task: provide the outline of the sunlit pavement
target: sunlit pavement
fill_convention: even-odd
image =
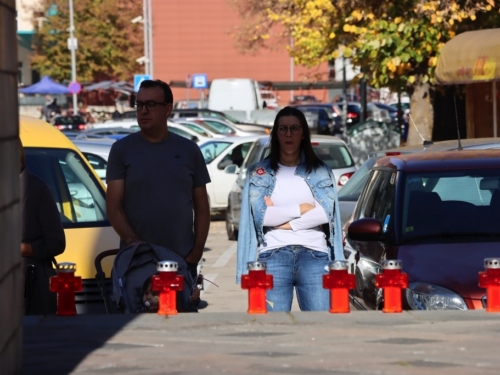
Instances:
[[[218,287],[207,282],[201,299],[207,304],[198,314],[181,314],[167,318],[152,314],[126,315],[83,315],[71,317],[24,317],[24,374],[313,374],[353,375],[360,374],[500,374],[500,314],[489,314],[484,311],[406,312],[400,314],[354,311],[348,314],[331,314],[324,312],[299,312],[296,305],[291,313],[275,313],[264,315],[247,315],[247,293],[234,283],[236,243],[227,240],[223,221],[216,221],[212,225],[202,272],[206,278],[216,283]]]

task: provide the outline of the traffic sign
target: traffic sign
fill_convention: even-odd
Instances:
[[[81,90],[81,84],[78,82],[70,82],[68,86],[68,88],[71,94],[78,94]]]
[[[205,74],[193,74],[192,77],[192,87],[196,89],[204,89],[208,88],[208,84],[207,75]]]
[[[139,91],[140,85],[144,80],[151,80],[151,75],[147,74],[138,74],[134,75],[134,91],[137,92]]]

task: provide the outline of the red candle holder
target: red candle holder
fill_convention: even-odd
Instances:
[[[64,262],[57,265],[57,275],[49,278],[49,285],[50,291],[57,293],[57,310],[56,315],[61,316],[69,316],[76,315],[75,292],[83,290],[83,287],[81,277],[75,275],[76,263]]]
[[[408,288],[408,275],[402,272],[402,260],[385,260],[381,262],[382,269],[382,273],[377,274],[375,280],[375,287],[383,289],[384,299],[384,303],[383,312],[388,313],[402,313],[402,289]]]
[[[182,290],[184,287],[184,279],[182,275],[178,275],[178,263],[173,261],[161,261],[157,263],[158,275],[152,275],[152,283],[151,290],[159,292],[159,304],[158,315],[174,315],[178,313],[176,306],[176,292]]]
[[[267,314],[266,295],[266,290],[273,288],[273,276],[266,274],[266,263],[264,262],[255,261],[255,262],[247,262],[248,274],[242,276],[241,285],[242,289],[249,289],[248,299],[249,307],[247,311],[250,314]]]
[[[330,270],[328,274],[323,275],[323,288],[330,290],[330,306],[329,313],[350,313],[349,290],[355,288],[355,276],[348,273],[348,262],[343,260],[337,260],[335,261],[330,261],[328,266]]]
[[[500,258],[486,258],[484,261],[485,272],[479,272],[479,286],[482,288],[486,288],[486,312],[500,312]]]

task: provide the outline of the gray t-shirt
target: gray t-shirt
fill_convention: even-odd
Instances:
[[[141,240],[167,248],[184,257],[191,251],[194,242],[193,223],[193,189],[210,183],[210,178],[201,152],[197,144],[172,132],[164,142],[154,143],[145,140],[138,131],[114,143],[110,151],[106,177],[107,181],[118,180],[125,180],[124,208],[128,221]]]

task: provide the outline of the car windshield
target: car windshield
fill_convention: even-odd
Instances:
[[[354,166],[354,162],[348,150],[344,145],[340,144],[321,143],[317,142],[312,142],[313,149],[318,157],[328,166],[332,169],[348,168]]]
[[[339,200],[346,201],[357,201],[368,179],[371,170],[375,163],[377,159],[373,157],[364,162],[360,167],[341,189],[338,194]]]
[[[210,141],[200,146],[200,148],[206,164],[210,163],[217,157],[227,148],[232,144],[228,142],[226,142]]]
[[[500,171],[493,169],[463,171],[449,170],[432,172],[410,173],[404,177],[404,193],[402,197],[402,225],[401,229],[403,241],[408,241],[440,239],[440,241],[498,241],[500,236],[498,225],[500,218]]]
[[[109,225],[106,213],[105,192],[87,165],[77,153],[71,150],[65,149],[33,148],[26,148],[26,166],[32,174],[42,179],[50,187],[59,210],[63,226],[67,228],[91,227]]]
[[[208,125],[209,127],[214,129],[216,131],[221,134],[228,134],[232,135],[237,133],[229,126],[220,122],[211,120],[209,119],[205,119],[203,120],[197,121],[198,123],[201,122]]]

